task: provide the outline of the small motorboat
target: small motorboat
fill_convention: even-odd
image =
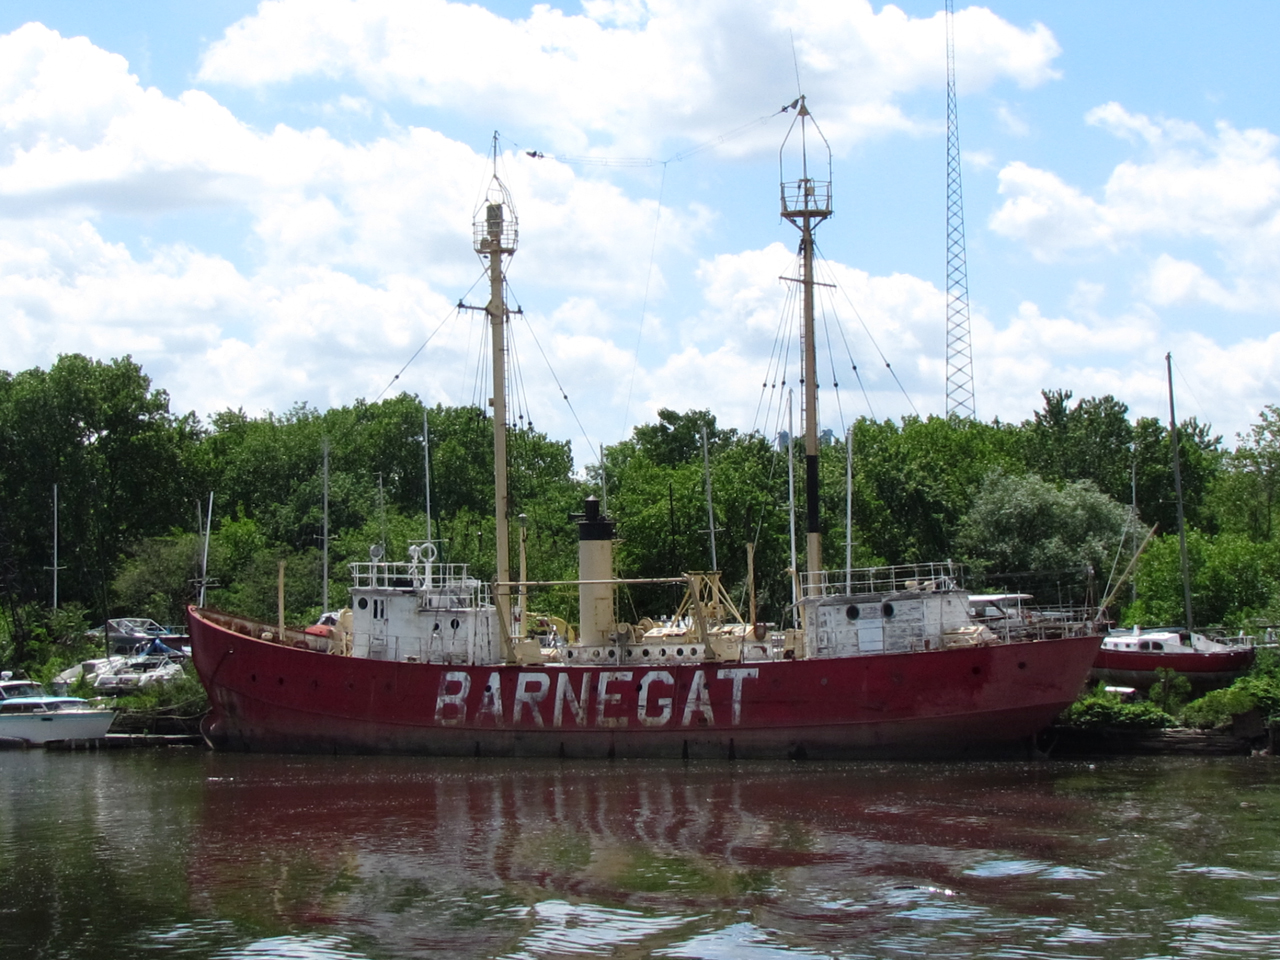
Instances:
[[[98,739],[105,736],[115,716],[115,711],[99,707],[81,698],[48,696],[39,684],[28,680],[15,680],[7,676],[0,683],[0,740],[13,742],[22,741],[35,745],[61,740],[82,739]]]
[[[116,659],[100,666],[93,680],[93,688],[100,695],[113,696],[124,695],[161,683],[180,678],[184,672],[181,661],[166,655],[147,655]]]

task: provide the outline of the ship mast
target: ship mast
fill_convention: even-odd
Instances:
[[[491,328],[495,492],[496,550],[496,575],[495,602],[504,632],[510,636],[510,568],[508,522],[509,502],[507,483],[507,419],[505,390],[506,374],[505,328],[508,317],[504,294],[503,256],[509,261],[518,246],[518,223],[510,195],[497,173],[499,150],[498,135],[495,131],[492,150],[494,172],[484,201],[474,220],[474,249],[488,268],[490,283],[490,299],[485,309]]]
[[[798,280],[802,287],[802,418],[805,434],[806,560],[810,593],[818,588],[822,564],[819,512],[818,448],[818,420],[814,299],[814,228],[831,214],[831,152],[828,144],[807,108],[805,97],[800,95],[795,117],[780,150],[781,215],[800,230],[801,275]],[[810,177],[808,146],[810,125],[826,155],[826,180],[820,180]],[[787,180],[788,172],[793,176],[798,172],[799,178]]]

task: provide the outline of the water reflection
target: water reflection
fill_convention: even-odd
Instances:
[[[180,753],[62,755],[31,752],[0,755],[0,948],[5,956],[298,958],[655,956],[664,957],[1083,957],[1280,955],[1280,841],[1272,827],[1280,806],[1278,766],[1263,760],[1136,761],[1101,764],[834,765],[505,763],[376,758],[291,758]]]

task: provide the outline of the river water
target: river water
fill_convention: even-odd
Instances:
[[[36,751],[0,753],[0,958],[30,958],[492,958],[647,957],[675,958],[1032,958],[1280,957],[1280,763],[1269,759],[1175,759],[979,764],[566,763],[228,755],[189,750],[65,754]]]

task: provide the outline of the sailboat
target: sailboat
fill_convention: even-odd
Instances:
[[[1185,627],[1134,627],[1128,630],[1111,630],[1103,640],[1091,677],[1094,681],[1146,690],[1159,681],[1158,670],[1172,670],[1188,679],[1194,695],[1227,686],[1249,671],[1255,660],[1253,639],[1242,635],[1230,643],[1211,639],[1195,631],[1185,527],[1178,432],[1174,401],[1171,353],[1166,353],[1172,457],[1180,553],[1181,582],[1183,591]]]
[[[579,566],[577,586],[581,619],[572,641],[550,648],[522,634],[510,601],[536,583],[510,577],[507,536],[504,266],[516,252],[519,231],[511,198],[497,173],[497,145],[490,188],[475,218],[474,248],[489,271],[492,338],[497,576],[483,583],[463,565],[441,563],[431,542],[414,543],[403,560],[388,559],[375,546],[370,561],[352,564],[350,629],[328,638],[193,606],[188,612],[194,663],[212,704],[203,731],[214,748],[294,752],[591,758],[884,758],[969,756],[1026,750],[1032,738],[1078,696],[1102,639],[1092,623],[1027,617],[992,628],[972,618],[959,567],[947,562],[833,571],[823,569],[818,506],[818,441],[814,318],[813,229],[831,214],[830,151],[824,180],[812,176],[808,147],[825,142],[802,97],[786,140],[800,145],[798,176],[781,176],[781,215],[800,230],[800,278],[804,305],[803,394],[807,564],[798,580],[798,625],[782,632],[741,620],[715,572],[684,572],[665,581],[686,584],[685,600],[669,621],[631,625],[616,622],[615,591],[620,584],[646,582],[615,578],[612,553],[616,524],[591,497],[577,519]]]

